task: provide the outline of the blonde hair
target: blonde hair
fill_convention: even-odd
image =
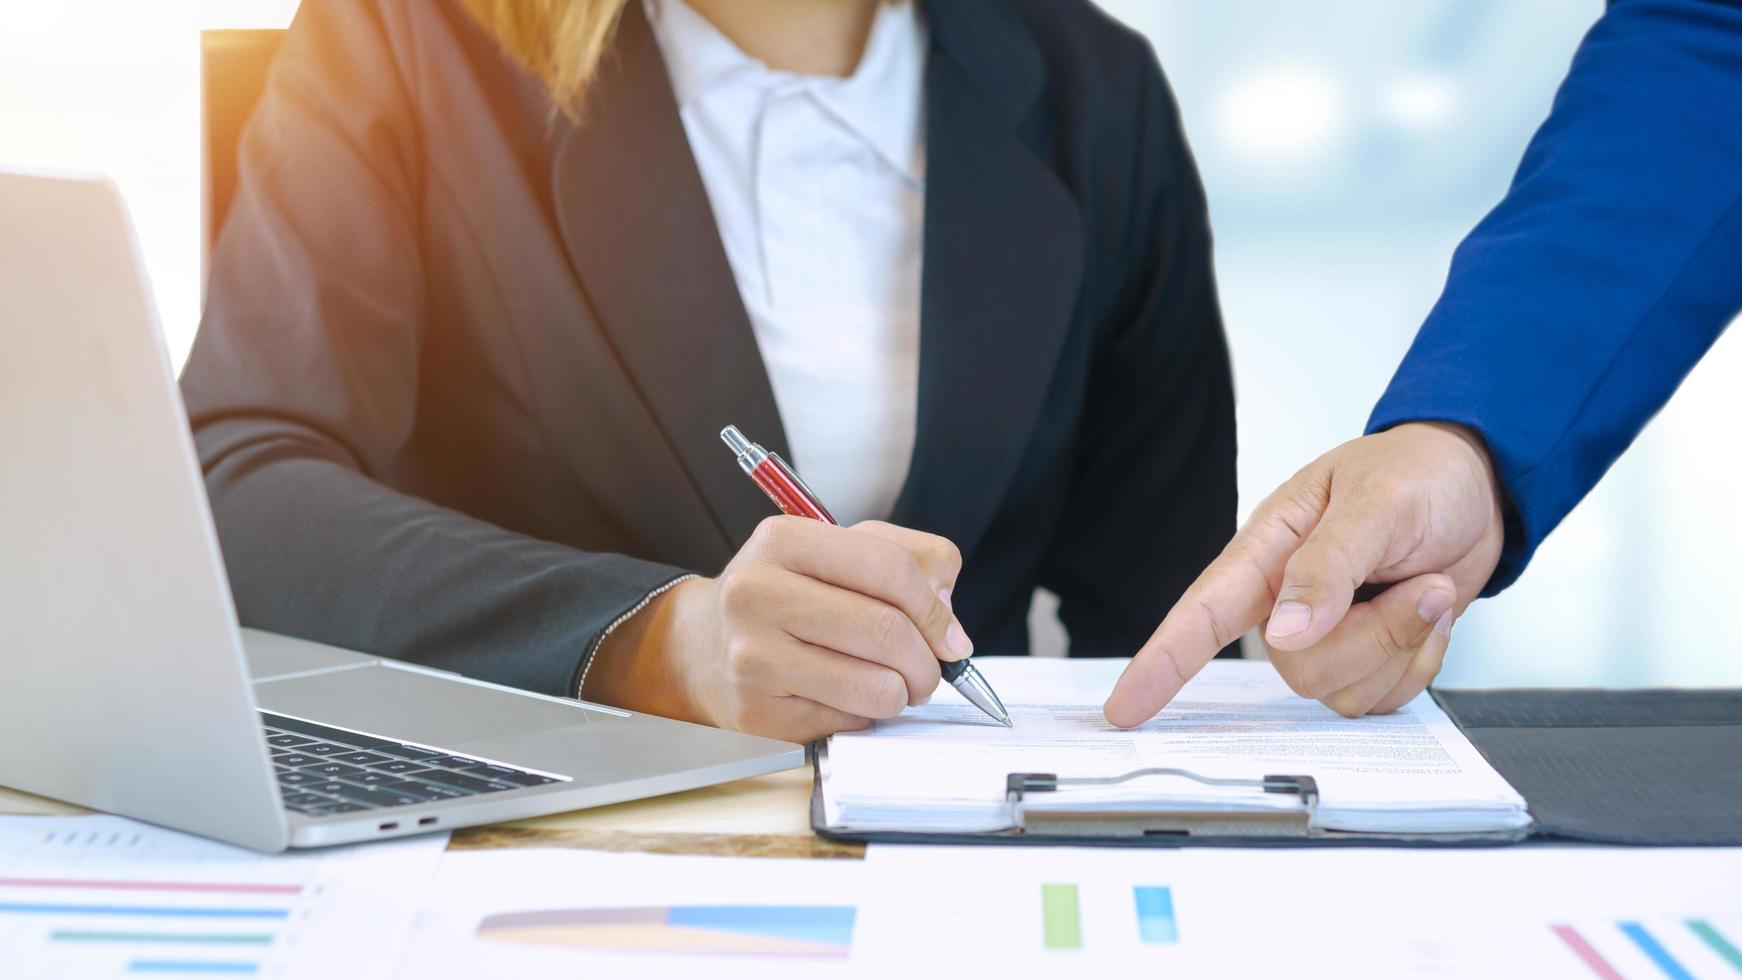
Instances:
[[[513,59],[543,83],[557,109],[572,117],[577,116],[584,91],[596,73],[620,15],[629,0],[461,0],[464,7]]]

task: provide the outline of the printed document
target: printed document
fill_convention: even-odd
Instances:
[[[1071,978],[1283,977],[1292,980],[1439,978],[1717,978],[1742,976],[1742,848],[1635,848],[1571,846],[1500,848],[1118,848],[877,845],[867,852],[853,959],[865,977],[905,977],[922,963],[924,976],[1051,980]]]
[[[719,980],[820,980],[850,975],[863,862],[854,860],[706,857],[548,849],[452,851],[442,861],[399,974],[405,980],[511,980],[526,978],[672,978]]]
[[[441,861],[447,833],[374,843],[276,855],[262,854],[114,816],[0,816],[0,976],[51,980],[152,974],[181,976],[242,975],[282,978],[380,977],[392,974],[410,935],[421,900]]]
[[[1524,801],[1488,763],[1425,692],[1394,714],[1348,719],[1290,691],[1268,663],[1218,660],[1207,666],[1159,716],[1137,729],[1119,730],[1106,723],[1100,708],[1127,661],[986,657],[975,660],[1012,712],[1013,729],[992,723],[945,685],[931,702],[860,732],[835,734],[819,758],[825,818],[830,826],[855,831],[986,832],[1013,828],[1014,816],[1005,798],[1006,776],[1018,772],[1054,773],[1062,777],[1106,777],[1150,767],[1182,768],[1209,777],[1313,776],[1321,793],[1315,825],[1324,830],[1390,834],[1469,834],[1517,832],[1530,824]],[[1301,809],[1297,796],[1220,788],[1163,775],[1106,787],[1069,787],[1027,798],[1028,812],[1097,812],[1114,808],[1235,813]]]

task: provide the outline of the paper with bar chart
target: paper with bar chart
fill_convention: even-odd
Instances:
[[[1547,847],[1428,849],[909,847],[875,845],[868,851],[854,959],[877,972],[920,960],[937,972],[995,976],[1286,976],[1293,978],[1519,977],[1582,980],[1742,980],[1742,849]]]
[[[1551,923],[1547,929],[1565,949],[1568,964],[1576,960],[1586,975],[1596,980],[1621,980],[1634,977],[1667,978],[1742,977],[1742,908],[1719,915],[1572,921]]]
[[[1363,900],[1361,884],[1384,880],[1411,883],[1409,900],[1386,908],[1363,917],[1398,940],[1393,958],[1400,968],[1393,975],[1441,975],[1567,977],[1576,980],[1742,980],[1742,849],[1554,847],[1443,853],[1332,855],[1260,861],[1241,856],[1253,875],[1265,869],[1292,882],[1322,882],[1317,894],[1326,907],[1346,907]],[[1268,892],[1260,900],[1262,910],[1299,906],[1314,889],[1293,883]],[[1302,929],[1324,921],[1332,915],[1307,916]]]
[[[940,971],[979,969],[983,974],[1068,976],[1114,964],[1140,969],[1190,972],[1211,952],[1198,937],[1198,890],[1186,859],[1177,851],[1137,851],[1082,848],[892,847],[878,845],[870,848],[860,915],[860,958],[866,966],[894,968],[899,961],[921,959]]]
[[[857,949],[859,883],[864,869],[860,861],[698,857],[564,850],[520,849],[452,852],[444,861],[430,893],[401,976],[411,978],[634,976],[643,980],[656,976],[814,980],[845,974]]]
[[[1710,912],[1685,912],[1672,915],[1619,912],[1606,916],[1568,916],[1530,922],[1491,914],[1489,909],[1461,919],[1436,918],[1434,935],[1424,932],[1409,936],[1388,930],[1389,938],[1367,946],[1375,964],[1383,964],[1386,977],[1448,976],[1562,978],[1569,980],[1735,980],[1742,977],[1742,905],[1733,904]],[[1661,905],[1656,896],[1635,898],[1638,906]]]
[[[262,855],[116,817],[0,817],[0,948],[6,951],[0,974],[32,978],[199,975],[204,976],[320,977],[384,975],[393,971],[416,913],[415,899],[432,876],[445,844],[445,835],[287,856]]]
[[[1612,848],[1557,845],[1474,849],[1193,849],[1181,855],[1177,906],[1183,913],[1181,939],[1226,951],[1219,972],[1260,971],[1265,957],[1288,956],[1290,977],[1522,977],[1579,980],[1742,980],[1742,848]]]

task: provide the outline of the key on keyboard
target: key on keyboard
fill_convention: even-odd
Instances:
[[[272,746],[277,777],[285,792],[284,805],[293,811],[312,816],[333,815],[534,787],[560,781],[555,777],[420,746],[411,745],[261,711],[267,742]]]

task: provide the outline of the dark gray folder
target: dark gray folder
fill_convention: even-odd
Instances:
[[[1526,800],[1539,836],[1606,843],[1666,845],[1742,845],[1742,690],[1647,690],[1441,690],[1434,693],[1441,706],[1484,756]]]

